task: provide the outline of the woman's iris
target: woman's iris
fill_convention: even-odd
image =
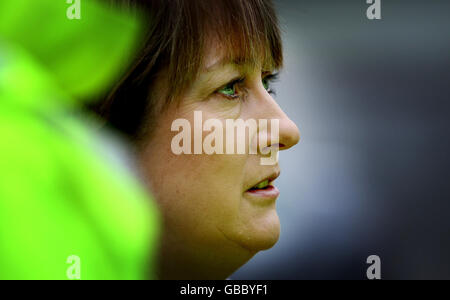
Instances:
[[[218,91],[221,93],[227,96],[234,97],[232,96],[236,96],[236,83],[234,82],[229,84],[220,90]]]

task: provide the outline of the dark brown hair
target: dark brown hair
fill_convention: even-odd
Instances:
[[[110,126],[135,140],[146,134],[162,108],[169,102],[174,100],[196,77],[202,64],[206,41],[211,37],[219,42],[230,60],[253,65],[260,63],[271,68],[280,68],[282,64],[282,47],[277,18],[271,0],[109,0],[123,9],[136,9],[143,12],[147,21],[146,36],[138,56],[128,72],[105,99],[93,109],[104,118]],[[155,103],[152,91],[156,76],[164,69],[169,85],[165,103]]]

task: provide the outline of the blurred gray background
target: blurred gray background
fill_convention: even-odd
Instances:
[[[277,181],[282,193],[277,204],[282,226],[281,236],[277,245],[271,249],[260,253],[233,275],[231,279],[366,279],[367,256],[374,254],[380,256],[382,279],[450,279],[450,1],[382,0],[382,20],[368,20],[366,16],[367,5],[365,0],[328,1],[324,0],[277,0],[276,3],[284,32],[285,54],[285,68],[276,87],[278,103],[300,127],[302,139],[297,147],[280,154],[282,175]]]

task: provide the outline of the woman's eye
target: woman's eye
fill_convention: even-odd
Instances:
[[[270,83],[268,79],[266,78],[265,77],[262,81],[262,83],[265,89],[269,92],[271,91],[270,87]]]
[[[226,96],[235,96],[236,94],[236,88],[235,83],[231,84],[230,84],[219,90],[218,92],[221,93]]]
[[[262,79],[262,83],[264,87],[269,94],[275,94],[275,92],[272,87],[272,82],[276,81],[278,78],[278,74],[270,74],[268,75]]]
[[[240,97],[239,87],[240,86],[238,85],[243,83],[245,79],[241,78],[233,81],[229,83],[225,86],[218,90],[217,89],[217,93],[219,93],[224,96],[231,99],[235,99]],[[271,83],[277,78],[277,74],[269,74],[262,79],[262,83],[264,87],[268,93],[273,94],[275,93],[271,87]]]
[[[239,97],[239,94],[237,90],[238,89],[238,85],[244,81],[244,79],[238,79],[231,82],[222,88],[217,91],[219,93],[229,98],[234,99]]]

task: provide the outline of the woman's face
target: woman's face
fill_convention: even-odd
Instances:
[[[299,141],[299,132],[296,126],[283,112],[272,97],[268,80],[272,70],[250,67],[223,60],[217,47],[209,47],[210,51],[205,57],[199,76],[183,94],[178,105],[171,105],[160,115],[153,133],[149,138],[140,154],[140,160],[152,191],[160,206],[164,219],[163,247],[162,252],[164,258],[172,261],[164,263],[170,269],[175,271],[177,263],[200,269],[202,264],[223,264],[223,269],[230,269],[223,274],[232,272],[259,251],[269,248],[275,244],[279,237],[280,225],[275,204],[278,194],[276,188],[249,190],[256,185],[267,180],[271,181],[281,173],[277,163],[273,165],[261,165],[261,154],[206,154],[174,154],[171,147],[172,140],[178,133],[171,130],[172,122],[177,119],[187,119],[192,127],[191,144],[194,148],[194,111],[202,111],[203,123],[208,119],[216,119],[223,123],[224,135],[226,135],[225,119],[257,119],[279,119],[279,138],[280,150],[288,149]],[[163,80],[159,80],[159,90],[164,91]],[[260,128],[258,135],[270,134]],[[211,131],[203,131],[203,140]]]

